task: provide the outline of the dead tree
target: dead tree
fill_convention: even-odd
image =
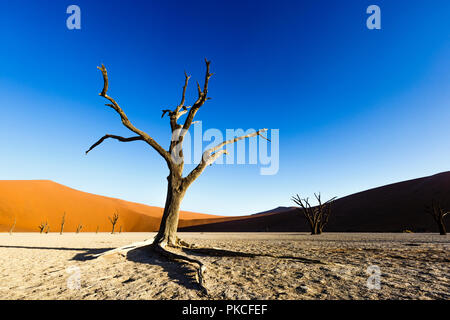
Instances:
[[[205,151],[200,162],[187,176],[183,177],[184,160],[182,147],[184,138],[187,132],[191,126],[198,111],[210,98],[208,95],[208,87],[210,78],[213,74],[210,71],[210,61],[205,59],[206,66],[206,70],[203,89],[197,81],[198,97],[192,106],[186,106],[185,101],[186,91],[190,77],[185,72],[185,78],[180,103],[172,109],[168,109],[162,110],[162,118],[167,114],[172,134],[172,138],[167,151],[148,134],[134,126],[118,103],[111,97],[107,95],[109,83],[107,71],[104,65],[98,68],[102,72],[104,83],[103,89],[99,95],[111,102],[106,105],[112,108],[120,117],[123,125],[135,134],[135,136],[125,138],[117,135],[106,134],[90,147],[86,153],[88,153],[107,139],[114,139],[122,142],[143,141],[156,151],[164,160],[169,170],[167,193],[165,206],[159,230],[153,243],[161,248],[167,247],[181,247],[183,244],[177,236],[180,205],[189,187],[201,174],[207,166],[211,164],[227,151],[223,149],[226,145],[234,143],[240,140],[260,135],[268,129],[262,129],[250,134],[225,141]],[[186,114],[186,119],[179,124],[180,118]]]
[[[434,220],[437,224],[439,229],[440,235],[446,235],[446,229],[444,221],[444,218],[450,211],[443,209],[440,203],[436,203],[436,202],[433,198],[431,205],[431,207],[427,207],[426,210],[433,218]]]
[[[99,226],[97,226],[96,230],[96,234],[98,234],[99,228]]]
[[[119,234],[123,232],[122,231],[123,226],[120,226],[119,233]]]
[[[298,194],[290,199],[294,202],[301,207],[299,209],[303,214],[309,223],[312,235],[317,235],[322,233],[325,226],[328,222],[329,217],[331,213],[331,206],[336,197],[333,198],[323,203],[322,202],[320,193],[314,195],[319,205],[312,207],[308,198],[304,199],[301,199]]]
[[[11,227],[9,231],[9,233],[11,236],[16,225],[16,220],[17,220],[15,216],[14,222]]]
[[[180,252],[192,249],[196,247],[183,241],[177,237],[179,218],[180,205],[188,189],[197,178],[201,175],[208,165],[212,165],[217,159],[227,153],[225,147],[244,139],[260,136],[268,140],[262,134],[268,129],[261,129],[252,133],[224,141],[204,151],[201,160],[195,168],[184,177],[183,173],[184,167],[183,142],[186,134],[193,123],[198,111],[209,100],[208,91],[209,81],[213,74],[210,71],[210,61],[205,59],[206,69],[203,87],[197,82],[198,97],[191,106],[186,105],[186,92],[190,77],[186,73],[182,90],[180,103],[172,108],[162,110],[162,118],[167,115],[172,135],[168,149],[164,148],[147,133],[134,126],[118,103],[111,97],[107,95],[109,83],[107,71],[104,65],[98,68],[103,74],[103,89],[99,95],[109,101],[106,105],[114,110],[120,117],[122,124],[135,135],[126,137],[110,134],[105,134],[87,150],[86,154],[108,139],[112,139],[123,142],[143,141],[157,152],[165,162],[169,171],[167,178],[167,192],[165,205],[158,233],[153,239],[138,246],[149,246],[150,251],[164,256],[170,260],[186,263],[195,266],[197,271],[197,279],[203,292],[207,292],[203,284],[203,274],[205,267],[201,261],[187,256]],[[208,253],[224,255],[225,250],[220,250],[209,248],[195,249],[202,250],[202,254]],[[226,254],[233,256],[256,256],[228,251]],[[120,248],[113,251],[124,250],[130,250],[131,246]],[[299,257],[277,257],[282,258],[296,259]],[[182,116],[186,116],[184,120],[181,120]]]
[[[48,225],[48,223],[46,220],[45,224],[43,221],[38,227],[38,228],[41,234],[44,232]]]
[[[119,214],[117,212],[115,213],[114,213],[113,217],[108,217],[108,218],[110,221],[112,225],[112,230],[111,234],[114,234],[115,226],[119,218]]]
[[[62,236],[63,232],[63,231],[65,223],[65,218],[66,214],[65,211],[62,217],[61,224],[60,233]]]
[[[76,228],[76,233],[78,234],[81,230],[83,228],[82,224],[79,224]]]

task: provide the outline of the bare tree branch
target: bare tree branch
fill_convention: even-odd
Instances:
[[[152,147],[165,159],[168,164],[172,164],[170,153],[165,150],[151,137],[146,133],[138,129],[130,122],[128,118],[124,112],[114,99],[107,95],[108,87],[108,76],[107,71],[104,65],[102,63],[102,67],[97,67],[102,73],[104,81],[104,85],[102,91],[99,95],[103,97],[111,102],[111,104],[105,104],[114,109],[118,113],[121,118],[123,125],[131,131],[135,133],[139,136]]]
[[[253,133],[227,140],[214,147],[207,150],[203,153],[202,159],[198,165],[189,173],[187,177],[184,178],[184,183],[189,186],[204,170],[207,166],[211,164],[219,158],[222,154],[227,154],[226,150],[218,150],[229,144],[231,144],[244,139],[254,137],[259,135],[262,133],[267,131],[267,129],[262,129]]]
[[[102,72],[104,83],[104,85],[102,91],[99,95],[105,97],[107,97],[106,96],[108,89],[109,82],[108,77],[107,71],[104,65],[102,63],[102,67],[96,67]]]
[[[314,229],[313,214],[313,209],[312,209],[308,198],[302,200],[298,194],[297,195],[292,197],[291,199],[302,208],[304,216],[306,217],[309,223],[312,230]]]
[[[213,74],[211,73],[210,72],[210,61],[209,61],[205,58],[206,69],[205,76],[205,80],[204,84],[203,93],[202,91],[199,83],[197,81],[198,92],[199,96],[197,100],[189,111],[189,113],[187,117],[183,126],[184,131],[190,130],[189,129],[196,114],[199,109],[208,99],[207,94],[208,94],[208,90],[209,80]],[[183,135],[184,136],[185,132]]]
[[[163,118],[167,112],[169,115],[170,117],[171,115],[171,110],[167,109],[163,109],[165,110],[162,110],[162,114],[161,118]]]
[[[214,147],[207,150],[204,153],[210,154],[220,149],[225,146],[225,145],[234,143],[244,139],[254,137],[260,135],[262,133],[267,131],[267,129],[261,129],[257,131],[253,133],[252,133],[242,136],[227,140]]]
[[[107,134],[101,138],[89,148],[90,149],[86,151],[86,155],[87,154],[93,149],[99,145],[107,139],[112,138],[110,139],[115,139],[121,142],[143,141],[144,141],[144,138],[140,136],[137,136],[126,138],[120,136]]]
[[[188,84],[189,80],[191,76],[188,76],[186,72],[185,73],[185,83],[183,87],[182,96],[182,98],[180,103],[177,107],[175,111],[175,113],[178,113],[183,106],[184,106],[185,102],[185,97]]]
[[[222,155],[224,154],[228,154],[227,150],[220,150],[210,155],[209,156],[206,160],[206,166],[211,165]]]
[[[181,109],[177,114],[177,119],[178,119],[183,115],[189,112],[188,108],[189,109],[192,107],[188,106],[184,106],[182,111]]]
[[[182,92],[182,96],[180,104],[176,107],[174,111],[168,109],[162,110],[163,114],[162,115],[162,119],[166,113],[168,113],[171,120],[173,131],[175,126],[173,125],[172,121],[175,121],[174,125],[176,122],[180,115],[180,111],[183,107],[183,111],[187,110],[186,106],[184,106],[185,102],[185,100],[186,92],[189,80],[191,76],[188,76],[186,72],[184,72],[185,78],[185,82],[183,86]],[[184,111],[183,114],[185,113]]]

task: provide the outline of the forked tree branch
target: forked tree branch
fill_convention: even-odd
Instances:
[[[138,129],[130,122],[128,118],[124,112],[114,99],[107,95],[108,87],[108,76],[107,71],[104,65],[102,63],[102,67],[96,67],[102,72],[104,83],[103,89],[99,95],[110,101],[112,104],[105,104],[114,109],[118,113],[121,118],[123,125],[131,131],[135,133],[140,137],[158,152],[166,161],[169,165],[172,164],[170,153],[165,150],[151,137],[146,133]],[[97,144],[92,147],[89,151],[91,150],[103,142],[106,138],[104,140],[100,139]],[[128,142],[127,139],[133,139],[131,138],[122,138],[121,136],[122,140],[118,139],[119,141]],[[132,138],[134,139],[128,141],[134,141],[139,139]]]
[[[164,117],[166,113],[168,114],[171,120],[175,120],[176,121],[181,115],[186,113],[188,108],[184,105],[186,100],[185,95],[186,97],[186,92],[189,80],[192,76],[188,76],[186,72],[184,72],[185,78],[185,82],[182,89],[182,96],[180,104],[176,107],[173,111],[169,109],[162,110],[163,114],[162,113],[162,118]]]
[[[211,73],[210,72],[210,62],[212,61],[209,61],[205,58],[206,69],[205,76],[203,91],[202,91],[200,86],[198,82],[197,81],[198,93],[198,99],[190,109],[187,117],[184,123],[183,128],[184,132],[181,137],[183,137],[189,129],[197,112],[202,105],[204,105],[205,102],[211,98],[207,98],[208,90],[209,80],[213,74]]]
[[[190,77],[185,71],[185,82],[183,86],[181,102],[173,111],[168,109],[162,110],[162,118],[166,113],[170,117],[172,129],[173,131],[180,128],[181,125],[178,124],[177,121],[181,116],[189,112],[189,114],[183,126],[182,126],[184,130],[188,130],[194,118],[197,111],[206,101],[211,98],[207,97],[209,80],[213,74],[209,72],[210,68],[210,61],[205,59],[206,66],[205,81],[203,91],[202,91],[199,83],[197,81],[198,93],[199,97],[192,107],[188,106],[185,106],[186,96],[186,92]]]
[[[191,76],[184,72],[185,78],[184,84],[182,88],[181,101],[173,110],[167,109],[162,110],[162,119],[166,114],[169,116],[172,133],[173,134],[177,131],[177,138],[172,137],[171,143],[169,149],[170,154],[175,146],[183,143],[184,137],[192,124],[194,123],[193,120],[198,110],[206,101],[210,99],[207,95],[209,79],[213,74],[209,72],[210,65],[210,61],[205,58],[206,68],[204,88],[202,92],[200,85],[199,85],[197,81],[199,96],[197,100],[192,107],[185,105],[186,99],[186,93],[189,82]],[[183,125],[178,123],[179,118],[188,112],[188,115]]]
[[[311,228],[314,228],[314,223],[313,218],[314,214],[313,209],[310,204],[309,202],[309,198],[303,199],[302,200],[298,194],[290,199],[293,201],[301,207],[303,211],[302,211],[304,215],[307,219],[310,224]]]
[[[115,225],[119,218],[119,214],[117,212],[113,214],[113,217],[110,217],[108,216],[109,221],[114,225]]]

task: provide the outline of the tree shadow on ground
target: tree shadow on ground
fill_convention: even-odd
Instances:
[[[270,254],[258,253],[251,253],[236,251],[214,248],[183,248],[182,250],[187,253],[198,256],[203,256],[226,257],[244,257],[249,258],[264,257],[268,257],[276,259],[293,260],[304,263],[311,264],[323,264],[323,262],[317,260],[300,257],[287,255],[279,256],[274,255]]]
[[[197,274],[191,266],[191,264],[183,260],[169,259],[152,250],[150,246],[146,246],[133,249],[127,252],[127,259],[134,262],[160,266],[167,272],[170,279],[188,289],[192,289],[197,290],[202,289],[198,281]],[[215,248],[182,248],[181,251],[191,256],[204,257],[228,257],[247,258],[268,257],[276,259],[285,259],[297,262],[309,264],[323,264],[322,261],[287,255],[285,256],[278,256],[267,254],[263,254],[243,252],[227,250]]]
[[[70,260],[79,261],[86,261],[96,259],[97,257],[96,255],[100,254],[109,250],[111,250],[111,248],[97,248],[93,249],[83,249],[86,251],[77,254]]]
[[[94,255],[99,254],[112,249],[110,248],[81,248],[59,247],[43,247],[35,246],[37,247],[31,246],[14,246],[0,245],[0,248],[23,249],[47,250],[51,250],[72,251],[83,251],[81,252],[76,254],[71,260],[80,261],[85,261],[94,259],[97,257]]]
[[[154,252],[148,247],[141,247],[139,248],[133,249],[127,252],[126,258],[130,261],[139,263],[159,266],[163,268],[167,273],[170,279],[182,286],[188,289],[199,290],[199,285],[196,279],[196,271],[189,267],[187,263],[178,263],[165,258]]]

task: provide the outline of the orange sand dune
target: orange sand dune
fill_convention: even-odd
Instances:
[[[100,232],[111,231],[112,226],[107,217],[117,211],[119,215],[116,231],[123,227],[123,231],[132,232],[158,231],[163,209],[113,198],[91,194],[79,191],[51,181],[43,180],[34,180],[30,181],[0,181],[0,232],[8,231],[16,218],[17,222],[14,231],[38,231],[38,225],[48,220],[51,232],[59,232],[62,216],[66,211],[66,222],[63,231],[74,232],[78,224],[83,224],[82,232],[95,232],[98,226]],[[217,216],[183,211],[180,214],[180,227],[193,226],[206,223],[210,220],[223,221],[221,216]]]

